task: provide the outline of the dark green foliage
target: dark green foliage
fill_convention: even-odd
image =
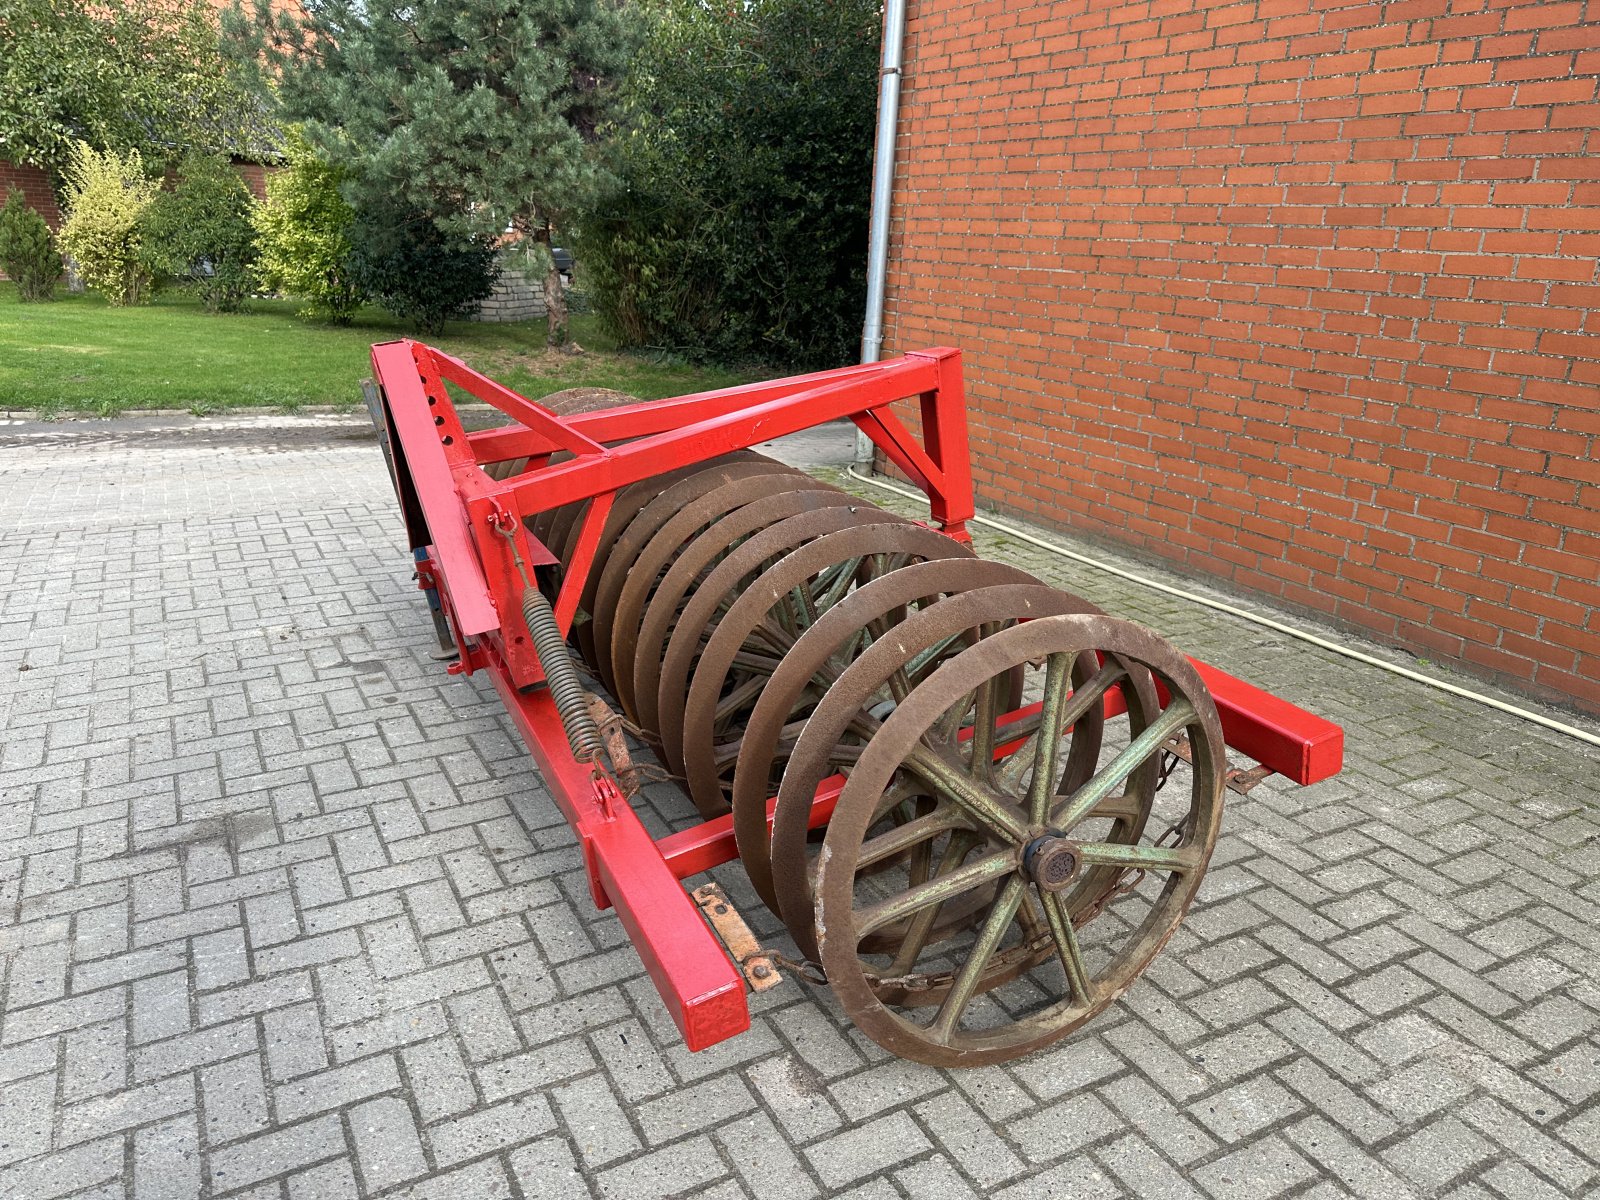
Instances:
[[[657,347],[701,361],[761,360],[784,366],[825,367],[853,361],[864,307],[866,247],[881,11],[878,0],[757,0],[715,8],[693,0],[666,0],[624,91],[625,121],[617,143],[619,183],[583,220],[577,256],[598,315],[625,344]]]
[[[344,176],[343,194],[358,211],[376,211],[397,204],[434,214],[441,224],[489,238],[512,233],[547,246],[570,212],[590,201],[603,175],[592,141],[594,129],[608,110],[612,91],[607,81],[624,70],[634,43],[635,7],[610,0],[318,0],[294,17],[258,0],[250,27],[234,16],[228,23],[235,36],[261,45],[277,80],[285,118],[301,123],[307,137]],[[552,340],[565,339],[559,303],[550,320]]]
[[[288,166],[267,178],[265,202],[253,214],[260,253],[255,272],[262,287],[302,299],[305,303],[298,316],[347,326],[366,297],[349,275],[350,233],[354,212],[340,194],[341,172],[321,158],[295,128],[288,129],[285,138]]]
[[[144,252],[154,272],[174,276],[193,285],[204,307],[209,311],[238,312],[253,290],[257,250],[252,218],[254,202],[249,190],[225,157],[192,153],[183,159],[174,189],[160,195],[144,218]]]
[[[385,206],[359,211],[351,232],[350,275],[356,286],[393,315],[413,321],[419,332],[432,335],[442,331],[445,321],[467,312],[490,295],[498,273],[494,248],[486,239],[454,231],[445,231],[424,213]]]
[[[17,286],[19,299],[25,302],[47,301],[53,299],[53,288],[63,273],[62,262],[47,224],[41,216],[27,205],[21,192],[12,190],[0,212],[0,266]]]
[[[95,150],[138,151],[154,165],[171,161],[174,148],[239,151],[270,139],[259,94],[245,84],[222,54],[214,7],[205,0],[0,0],[0,142],[6,159],[43,168],[60,180],[73,159],[75,143],[86,139]]]

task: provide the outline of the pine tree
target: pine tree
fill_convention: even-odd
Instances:
[[[613,99],[612,80],[620,75],[637,40],[633,8],[609,0],[310,0],[301,17],[273,12],[259,0],[253,28],[265,61],[276,74],[284,117],[301,123],[307,136],[344,174],[346,195],[356,210],[390,208],[397,199],[434,220],[446,231],[495,238],[507,235],[542,248],[551,345],[567,344],[566,314],[561,281],[548,251],[572,215],[595,195],[605,176],[594,136]],[[249,30],[232,21],[234,36],[249,37]]]

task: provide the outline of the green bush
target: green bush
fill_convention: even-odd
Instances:
[[[420,333],[439,334],[447,320],[465,313],[490,295],[498,272],[494,247],[480,238],[446,232],[425,213],[401,207],[360,211],[351,230],[350,274],[366,294],[395,316],[413,321]]]
[[[348,269],[351,249],[349,234],[355,214],[339,193],[340,171],[318,156],[302,137],[291,133],[288,148],[289,166],[267,178],[265,203],[254,210],[254,223],[258,238],[259,257],[254,270],[263,289],[282,292],[307,302],[298,315],[345,326],[363,302],[365,296]]]
[[[208,311],[239,312],[254,287],[253,265],[257,256],[255,231],[251,221],[254,198],[226,157],[194,153],[185,157],[179,169],[179,178],[173,190],[159,196],[145,217],[144,246],[147,262],[155,272],[177,276],[191,283]]]
[[[23,302],[47,301],[53,299],[53,289],[64,269],[46,221],[26,204],[21,192],[12,190],[0,212],[0,266],[17,286],[19,299]]]
[[[697,360],[732,362],[751,359],[802,368],[853,362],[864,306],[867,229],[881,11],[877,0],[751,0],[738,6],[706,5],[699,0],[662,0],[652,34],[635,60],[624,98],[625,121],[617,139],[619,184],[582,218],[576,254],[597,313],[623,344],[652,346]]]
[[[249,72],[224,57],[219,43],[217,5],[206,0],[0,0],[0,158],[45,169],[57,181],[66,175],[80,139],[100,148],[141,150],[147,162],[168,165],[177,147],[218,150],[261,142],[267,101]]]
[[[60,247],[73,259],[78,273],[87,287],[102,293],[111,305],[135,305],[148,300],[153,278],[143,252],[143,219],[160,191],[159,184],[146,177],[142,158],[137,150],[121,155],[114,151],[96,152],[85,142],[78,142],[66,173],[65,219],[59,234]]]

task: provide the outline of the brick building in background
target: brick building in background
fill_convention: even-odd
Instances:
[[[1542,0],[1165,2],[911,0],[886,310],[887,354],[942,343],[965,350],[976,476],[983,501],[1081,534],[1113,540],[1533,693],[1600,711],[1600,5]]]
[[[4,203],[12,191],[20,191],[28,205],[43,216],[52,229],[58,228],[61,221],[60,209],[48,175],[39,168],[16,164],[0,158],[0,203]]]
[[[0,203],[3,203],[12,190],[21,191],[27,204],[42,215],[52,229],[60,228],[61,214],[57,199],[47,173],[37,167],[15,164],[0,158]],[[257,200],[265,200],[265,180],[274,167],[235,157],[233,166]]]

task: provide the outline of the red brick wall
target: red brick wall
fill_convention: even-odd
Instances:
[[[1600,101],[1600,0],[1468,0],[1192,2],[912,0],[889,283],[887,353],[938,343],[964,348],[979,492],[988,503],[1155,554],[1423,653],[1600,712]]]
[[[47,175],[37,168],[16,165],[0,158],[0,204],[4,203],[12,190],[21,191],[28,205],[40,213],[53,230],[59,226],[61,217],[55,196]]]
[[[257,201],[265,201],[266,195],[265,189],[266,179],[277,168],[235,159],[233,166]]]

